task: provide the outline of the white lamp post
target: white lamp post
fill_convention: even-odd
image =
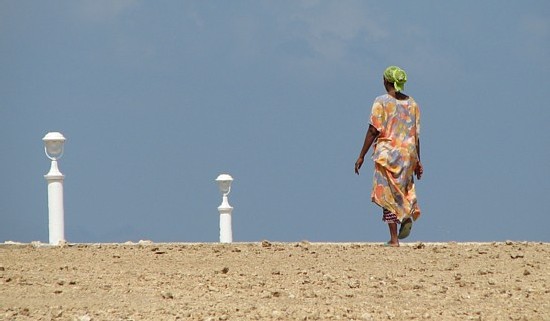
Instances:
[[[50,171],[44,176],[48,183],[48,198],[49,220],[49,243],[53,245],[57,245],[61,242],[65,241],[64,232],[64,214],[63,191],[63,184],[64,176],[59,170],[57,162],[63,155],[65,138],[60,132],[49,132],[43,139],[45,146],[45,152],[47,157],[52,161],[51,164]]]
[[[221,192],[223,196],[221,205],[218,208],[220,216],[220,243],[232,243],[232,219],[231,217],[233,209],[228,202],[228,195],[231,189],[231,184],[233,179],[230,175],[226,174],[222,174],[217,177],[216,181],[218,184]]]

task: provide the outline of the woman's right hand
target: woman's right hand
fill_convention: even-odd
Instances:
[[[419,161],[416,166],[414,171],[418,180],[420,180],[422,176],[423,172],[423,167],[420,161]]]

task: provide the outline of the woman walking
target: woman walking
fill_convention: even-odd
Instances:
[[[408,236],[412,227],[412,222],[420,216],[420,210],[417,203],[414,181],[414,173],[419,180],[424,172],[420,159],[420,113],[419,108],[414,99],[402,92],[407,78],[405,71],[395,66],[390,66],[384,71],[383,80],[387,94],[377,97],[374,102],[370,118],[370,122],[360,154],[355,164],[355,173],[359,175],[359,171],[364,161],[364,158],[370,147],[374,143],[373,152],[374,170],[373,187],[371,197],[373,202],[380,206],[383,211],[383,221],[388,224],[390,233],[390,241],[385,244],[392,246],[399,246],[399,240]],[[399,223],[401,226],[398,235],[397,228]]]

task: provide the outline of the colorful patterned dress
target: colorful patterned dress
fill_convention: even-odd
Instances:
[[[375,98],[369,123],[378,130],[379,134],[375,142],[372,159],[375,163],[372,196],[372,201],[384,209],[394,214],[400,222],[409,217],[415,220],[420,216],[420,210],[417,203],[413,174],[418,161],[417,144],[420,131],[420,113],[418,105],[411,96],[406,100],[398,100],[386,94]]]

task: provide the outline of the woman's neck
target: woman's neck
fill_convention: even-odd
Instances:
[[[405,100],[409,98],[409,97],[401,92],[397,92],[393,89],[389,89],[391,90],[387,90],[388,95],[389,95],[394,98],[398,100]]]

